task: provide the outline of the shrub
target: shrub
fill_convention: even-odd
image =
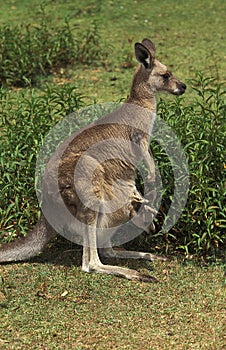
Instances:
[[[43,75],[47,75],[58,69],[74,62],[76,55],[76,45],[77,45],[68,22],[66,21],[62,27],[54,29],[48,26],[46,20],[43,20],[39,26],[25,25],[20,25],[13,27],[5,24],[0,30],[0,82],[7,85],[22,86],[33,84],[37,81],[38,76]]]
[[[101,39],[96,23],[91,23],[89,28],[82,34],[78,34],[78,39],[75,38],[71,25],[66,19],[64,25],[57,27],[51,26],[51,22],[43,10],[42,18],[39,25],[30,25],[32,24],[14,26],[6,25],[0,27],[0,81],[1,85],[26,86],[34,85],[41,75],[48,75],[54,72],[58,72],[60,68],[76,63],[85,64],[93,64],[98,63],[101,59],[105,60],[108,50],[105,49],[105,46]]]
[[[82,34],[81,34],[80,38],[78,42],[77,61],[83,64],[93,64],[97,63],[102,60],[105,61],[109,53],[109,44],[106,50],[105,44],[102,41],[101,37],[98,30],[97,24],[94,21],[87,30]]]
[[[150,245],[157,246],[169,252],[177,250],[184,253],[210,256],[220,254],[226,238],[226,222],[225,199],[226,186],[225,171],[225,120],[226,114],[224,101],[225,93],[221,85],[210,78],[206,78],[200,73],[192,83],[194,89],[198,94],[196,99],[189,103],[182,98],[177,98],[173,100],[159,100],[158,113],[174,130],[181,142],[189,164],[190,184],[187,203],[177,224],[168,233],[163,233],[160,227],[166,217],[172,201],[174,186],[172,167],[166,153],[157,142],[152,141],[151,146],[155,160],[158,164],[163,184],[163,198],[156,224],[158,229],[156,234],[147,240]],[[0,227],[5,234],[5,239],[8,240],[20,231],[25,233],[37,218],[38,207],[34,189],[34,175],[36,154],[44,136],[53,125],[60,119],[83,105],[82,97],[71,84],[55,88],[48,87],[42,94],[38,95],[32,89],[29,96],[23,94],[18,96],[7,93],[4,89],[0,90],[1,126],[1,136],[3,141],[0,145],[1,161],[0,166],[1,216]]]
[[[225,167],[225,146],[226,142],[225,138],[226,134],[225,126],[226,108],[224,100],[225,94],[221,84],[215,82],[214,79],[205,77],[199,72],[197,78],[192,81],[193,89],[197,92],[198,96],[191,104],[184,105],[182,97],[169,102],[161,100],[159,104],[158,114],[171,126],[179,138],[183,146],[189,164],[190,182],[190,187],[186,206],[176,226],[166,234],[157,233],[157,236],[164,238],[167,249],[172,244],[174,248],[181,249],[188,254],[214,254],[222,248],[225,243],[226,235],[226,219],[225,198],[226,190]],[[163,181],[164,189],[163,205],[161,209],[160,221],[162,221],[169,208],[174,187],[172,170],[165,153],[158,144],[152,143],[153,152],[160,169]]]
[[[42,94],[38,95],[32,90],[28,93],[23,93],[17,96],[7,93],[6,90],[0,90],[0,102],[1,113],[0,126],[2,142],[0,144],[0,191],[1,195],[0,200],[0,228],[8,236],[7,240],[12,238],[18,232],[27,232],[28,228],[33,224],[37,217],[38,208],[34,185],[34,180],[36,159],[36,155],[42,142],[43,138],[49,130],[57,121],[81,107],[83,103],[81,94],[77,92],[75,87],[71,85],[64,85],[54,88],[48,86]]]

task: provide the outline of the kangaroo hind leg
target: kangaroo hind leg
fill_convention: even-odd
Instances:
[[[83,257],[82,270],[86,272],[92,272],[115,275],[121,277],[132,280],[148,282],[158,282],[155,278],[138,272],[138,271],[127,268],[110,265],[104,265],[101,261],[99,257],[97,245],[96,228],[95,226],[87,226],[87,227],[84,239],[83,252]]]

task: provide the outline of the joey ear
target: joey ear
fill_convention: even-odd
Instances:
[[[139,43],[135,43],[135,54],[137,61],[143,65],[146,69],[150,69],[152,66],[154,58],[152,57],[151,53],[143,44]]]

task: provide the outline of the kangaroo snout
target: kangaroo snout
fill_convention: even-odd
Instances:
[[[177,84],[177,88],[174,90],[174,94],[176,95],[180,95],[184,94],[187,87],[186,86],[184,83],[181,82]]]

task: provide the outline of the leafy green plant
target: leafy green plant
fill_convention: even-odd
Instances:
[[[83,34],[79,33],[75,37],[72,26],[66,18],[64,24],[58,27],[52,25],[46,13],[44,8],[42,8],[42,15],[40,23],[36,25],[29,24],[13,26],[9,25],[3,25],[0,29],[0,82],[2,85],[25,86],[35,85],[41,75],[49,75],[54,72],[58,72],[60,68],[76,63],[84,64],[97,63],[101,60],[105,60],[109,51],[105,49],[104,44],[101,40],[97,25],[94,21]]]
[[[38,210],[34,186],[34,177],[36,158],[37,153],[44,137],[48,131],[55,123],[68,114],[74,112],[84,104],[81,95],[74,86],[66,84],[55,88],[48,86],[45,91],[38,95],[32,90],[28,93],[18,94],[18,97],[13,97],[4,90],[0,90],[0,98],[1,118],[0,125],[2,141],[0,145],[0,190],[1,194],[0,203],[0,227],[10,240],[18,231],[23,232],[27,231],[37,217]]]
[[[38,76],[43,75],[47,75],[58,69],[74,62],[76,55],[76,42],[72,34],[72,31],[67,20],[62,27],[54,29],[48,26],[47,21],[44,17],[39,26],[33,26],[29,24],[25,26],[21,25],[13,27],[14,26],[5,25],[0,28],[0,82],[3,84],[19,86],[23,86],[33,84],[37,81]]]
[[[224,91],[221,85],[199,73],[192,83],[193,87],[198,94],[196,99],[186,105],[182,97],[170,101],[164,100],[159,101],[158,113],[175,131],[182,145],[189,165],[190,185],[187,203],[177,224],[168,233],[162,233],[160,228],[167,216],[168,211],[172,203],[174,192],[175,181],[171,162],[168,158],[167,154],[156,141],[152,141],[151,147],[162,178],[163,192],[162,201],[158,218],[156,222],[157,232],[150,240],[150,244],[155,244],[169,252],[176,249],[187,254],[214,255],[220,253],[226,238],[225,187],[225,116]],[[0,146],[1,156],[1,178],[0,182],[1,192],[1,229],[9,235],[8,240],[20,231],[25,232],[36,220],[38,208],[34,188],[34,174],[36,154],[44,136],[53,125],[60,119],[83,105],[82,97],[71,84],[53,88],[48,85],[45,91],[38,95],[31,89],[29,95],[24,93],[10,95],[4,89],[0,90],[1,105],[1,136],[3,141]],[[169,138],[168,147],[174,147]],[[182,200],[178,196],[177,201]]]
[[[159,113],[176,132],[183,146],[189,164],[190,182],[190,186],[187,204],[176,226],[163,236],[168,248],[172,245],[174,248],[181,249],[188,254],[214,254],[222,248],[226,238],[226,220],[225,199],[226,189],[225,166],[225,141],[226,133],[225,126],[226,108],[224,100],[225,94],[222,85],[218,83],[211,78],[205,77],[199,72],[196,78],[191,82],[194,90],[198,93],[197,99],[188,105],[183,105],[183,99],[179,99],[169,102],[160,101],[159,106]],[[171,204],[170,199],[172,195],[174,186],[172,170],[165,153],[158,144],[152,143],[153,152],[159,167],[163,181],[164,192],[163,201],[163,205],[161,209],[160,222],[164,218]],[[158,232],[157,236],[162,235]]]
[[[97,63],[102,60],[103,57],[105,61],[106,59],[109,54],[109,44],[106,50],[106,44],[104,43],[103,43],[98,29],[96,21],[92,22],[89,28],[82,34],[81,33],[81,38],[79,39],[78,44],[77,61],[83,64],[93,64]]]

